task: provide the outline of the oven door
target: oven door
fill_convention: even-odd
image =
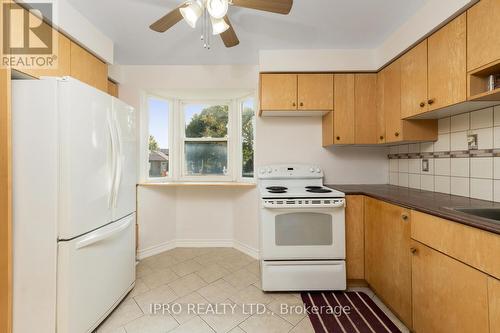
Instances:
[[[266,260],[287,260],[310,259],[345,259],[345,208],[341,207],[309,208],[263,208],[261,220],[261,259]]]

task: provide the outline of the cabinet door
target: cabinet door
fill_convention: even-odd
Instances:
[[[355,74],[335,74],[334,93],[334,144],[354,144],[355,108]]]
[[[412,277],[413,329],[419,333],[466,333],[471,332],[484,333],[488,332],[488,300],[487,279],[486,275],[456,260],[415,241],[412,241]]]
[[[327,113],[322,117],[322,146],[325,147],[329,146],[334,144],[334,112],[332,111]]]
[[[499,22],[500,12],[500,0],[482,0],[467,11],[467,61],[468,71],[470,71],[486,65],[492,62],[500,59],[500,26]]]
[[[411,269],[410,246],[410,214],[406,209],[370,198],[365,198],[365,276],[368,283],[376,293],[401,319],[407,326],[411,328]]]
[[[377,106],[377,74],[355,74],[355,144],[376,144],[379,140],[377,123],[378,119]]]
[[[297,74],[261,74],[261,87],[260,96],[261,110],[271,111],[274,110],[297,110]]]
[[[103,62],[81,47],[75,43],[71,41],[71,76],[79,80],[105,92],[107,92],[108,85],[107,80],[108,82],[107,64]]]
[[[466,39],[466,14],[462,14],[446,25],[428,38],[428,98],[429,110],[433,110],[438,109],[465,101],[467,96]]]
[[[427,41],[426,39],[401,57],[401,117],[404,118],[419,114],[428,111],[427,102],[428,93],[427,60]]]
[[[346,225],[346,260],[347,280],[362,280],[365,278],[364,271],[364,242],[362,241],[364,238],[364,196],[360,195],[350,195],[346,197],[345,221]]]
[[[378,72],[377,75],[377,131],[378,139],[377,143],[381,144],[386,142],[386,133],[385,112],[383,102],[384,91],[385,85],[384,80],[384,76],[382,72]]]
[[[488,277],[488,289],[489,311],[490,329],[490,333],[500,333],[500,281],[492,277]]]
[[[303,110],[324,111],[333,110],[333,74],[298,74],[298,109]]]
[[[398,59],[392,63],[380,72],[383,77],[383,93],[381,102],[381,106],[385,114],[386,136],[386,142],[396,142],[402,140],[401,102],[401,80],[400,59]]]

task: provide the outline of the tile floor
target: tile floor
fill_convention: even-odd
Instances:
[[[299,293],[263,293],[260,288],[260,278],[258,261],[232,248],[177,248],[143,260],[138,264],[136,286],[124,300],[100,326],[95,333],[209,333],[218,332],[245,333],[278,333],[282,332],[301,333],[315,333],[306,314],[285,314],[280,310],[281,304],[302,306],[302,302]],[[403,332],[409,332],[404,326],[368,288],[357,288],[367,293],[381,307]],[[154,310],[150,304],[169,306],[170,311]],[[218,304],[217,313],[206,311],[213,304]],[[187,304],[199,306],[202,312],[196,311]],[[260,304],[265,309],[255,307],[250,308],[250,304]],[[227,311],[222,315],[224,303]]]

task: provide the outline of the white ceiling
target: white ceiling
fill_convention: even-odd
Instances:
[[[149,25],[182,2],[181,0],[67,0],[99,29],[115,42],[115,63],[127,65],[188,65],[221,64],[258,64],[258,50],[288,49],[370,49],[378,46],[416,11],[424,5],[426,0],[295,0],[291,13],[287,16],[234,7],[230,8],[229,16],[240,40],[240,45],[230,49],[225,48],[219,37],[214,35],[211,50],[206,50],[202,47],[199,29],[193,30],[183,20],[166,32],[162,34],[151,31]]]

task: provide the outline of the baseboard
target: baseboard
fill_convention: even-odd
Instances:
[[[159,254],[172,249],[176,247],[175,239],[155,246],[140,250],[137,253],[137,259],[141,260],[146,258],[152,256]]]
[[[231,239],[214,239],[216,240],[208,239],[177,239],[176,241],[175,239],[176,247],[232,247],[233,245],[233,240]]]
[[[255,259],[259,259],[259,252],[258,250],[247,245],[239,241],[235,240],[233,242],[233,247],[238,250],[254,258]]]
[[[238,250],[256,259],[260,258],[259,257],[259,251],[239,241],[234,240],[230,239],[218,239],[214,240],[204,239],[177,239],[160,244],[155,246],[140,250],[137,253],[137,259],[140,260],[147,258],[178,247],[233,247]]]

